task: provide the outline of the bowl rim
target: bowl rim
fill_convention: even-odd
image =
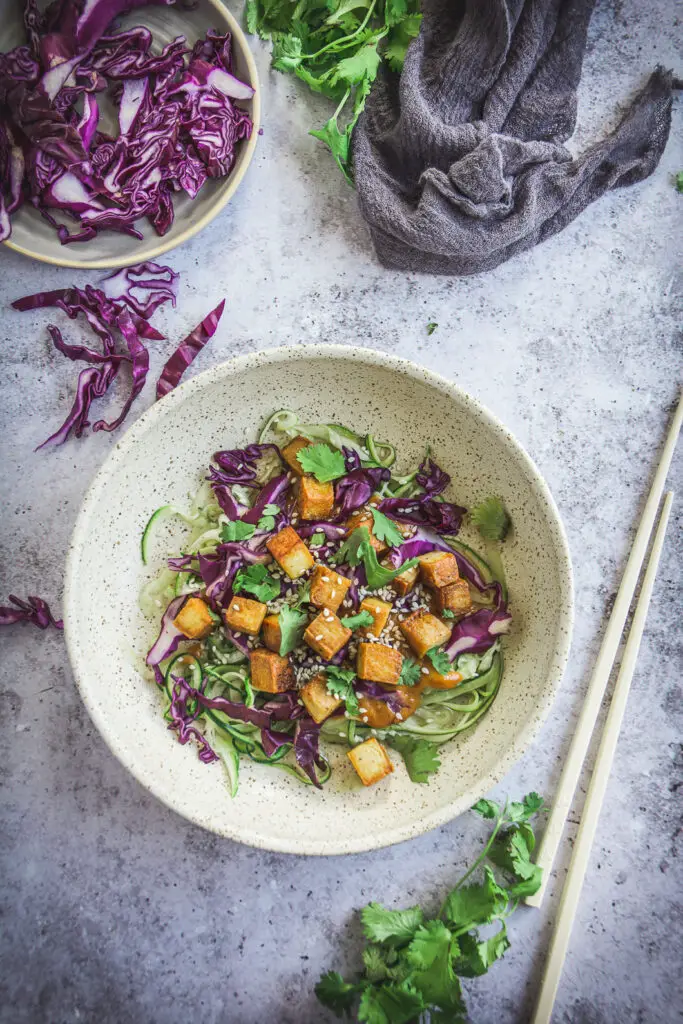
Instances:
[[[303,855],[336,855],[365,852],[406,841],[451,821],[493,788],[529,748],[548,716],[568,660],[574,620],[573,572],[568,541],[558,508],[541,473],[520,442],[481,402],[441,375],[407,359],[368,348],[335,344],[298,345],[263,350],[232,358],[191,378],[151,406],[126,432],[102,464],[86,492],[70,540],[66,562],[63,611],[66,646],[76,685],[90,716],[111,752],[144,788],[182,817],[223,837],[273,852]],[[92,700],[84,681],[87,671],[76,641],[76,571],[90,519],[101,489],[114,467],[128,455],[139,439],[172,409],[217,381],[243,373],[261,365],[302,360],[323,360],[339,358],[388,368],[434,388],[466,405],[516,450],[532,484],[544,503],[557,557],[562,610],[555,631],[555,646],[537,710],[487,774],[465,791],[432,812],[366,836],[347,839],[338,836],[305,841],[299,836],[275,839],[257,828],[221,826],[179,809],[170,797],[156,790],[157,773],[135,766],[133,757],[121,748],[96,700]]]
[[[15,242],[11,236],[2,243],[6,246],[21,255],[50,265],[84,270],[113,269],[128,266],[136,262],[157,260],[161,256],[183,244],[200,232],[220,213],[232,198],[244,177],[253,157],[261,124],[261,92],[256,63],[245,34],[236,18],[221,0],[206,0],[228,24],[234,42],[243,55],[248,71],[248,82],[255,90],[252,99],[251,117],[254,129],[242,150],[244,156],[239,166],[229,174],[225,190],[217,197],[215,202],[203,216],[191,222],[179,235],[170,239],[163,236],[156,246],[139,255],[132,253],[124,257],[105,257],[76,261],[68,258],[69,246],[63,246],[65,258],[39,253]]]

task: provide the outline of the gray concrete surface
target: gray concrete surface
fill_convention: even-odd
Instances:
[[[376,263],[353,196],[306,129],[326,119],[326,105],[268,69],[266,49],[256,45],[263,82],[265,128],[251,171],[230,208],[199,237],[171,255],[182,276],[180,304],[164,318],[170,338],[179,338],[225,294],[229,303],[223,329],[195,363],[198,371],[237,353],[296,342],[359,343],[411,357],[457,381],[489,406],[520,438],[547,477],[568,528],[576,575],[577,619],[571,663],[552,713],[540,737],[497,791],[517,796],[531,788],[552,795],[680,380],[683,198],[672,187],[672,175],[683,167],[680,100],[671,140],[658,171],[643,184],[605,197],[552,241],[488,275],[469,280],[434,280],[385,272]],[[156,802],[118,765],[92,726],[75,691],[61,636],[16,627],[3,632],[1,666],[0,1019],[11,1024],[230,1022],[236,1024],[317,1024],[328,1019],[315,1002],[312,987],[323,969],[357,966],[361,938],[355,910],[372,898],[393,905],[436,901],[482,841],[484,827],[471,815],[394,849],[346,858],[310,860],[255,851],[203,833]],[[558,999],[555,1021],[594,1024],[679,1021],[681,1005],[681,647],[681,496],[676,505],[622,736]],[[4,251],[0,256],[2,472],[1,594],[38,592],[60,603],[65,548],[85,487],[117,438],[99,434],[50,453],[32,453],[70,407],[75,368],[50,349],[43,316],[12,314],[6,303],[18,295],[72,283],[74,272],[41,266]],[[577,146],[586,146],[616,117],[618,106],[658,61],[682,70],[680,12],[674,1],[600,3],[592,25],[581,95]],[[543,911],[522,910],[511,922],[512,950],[485,978],[467,984],[471,1017],[479,1024],[518,1024],[528,1019],[576,823],[575,816]],[[683,496],[683,461],[679,452],[670,481]],[[153,371],[161,367],[169,344],[153,344]],[[153,399],[151,386],[136,407],[138,414]],[[428,338],[430,319],[440,327]]]

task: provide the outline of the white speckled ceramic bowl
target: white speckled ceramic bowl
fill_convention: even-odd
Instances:
[[[145,217],[135,225],[144,235],[142,241],[120,233],[104,231],[85,243],[61,244],[54,229],[30,205],[24,205],[12,218],[12,235],[4,244],[25,256],[56,265],[86,269],[113,268],[155,259],[184,242],[200,231],[221,212],[234,194],[246,172],[257,142],[260,123],[260,93],[256,66],[245,36],[236,19],[220,0],[198,0],[197,6],[190,10],[178,3],[172,6],[147,6],[134,10],[120,19],[121,29],[143,24],[153,31],[154,53],[181,34],[192,44],[211,28],[232,34],[236,76],[256,89],[253,99],[237,104],[250,113],[254,127],[250,139],[239,143],[235,167],[227,178],[207,181],[194,201],[184,193],[175,193],[173,200],[175,214],[173,226],[164,236],[159,236]],[[25,42],[22,18],[22,5],[17,3],[0,17],[0,53]],[[116,134],[118,129],[113,110],[104,112],[101,126]],[[64,221],[73,231],[77,223],[65,217]]]
[[[568,548],[558,513],[541,475],[514,437],[484,408],[451,383],[412,363],[368,350],[336,346],[289,347],[241,357],[199,375],[156,404],[125,434],[91,485],[77,522],[68,559],[64,605],[67,644],[78,685],[88,710],[112,751],[143,785],[173,809],[207,829],[258,847],[301,854],[340,854],[381,847],[415,836],[456,816],[485,794],[523,753],[547,714],[567,660],[573,616],[572,578]],[[506,642],[506,667],[500,692],[489,713],[471,730],[442,748],[442,767],[427,786],[412,784],[399,761],[393,774],[377,786],[363,789],[341,747],[327,745],[335,771],[321,793],[280,772],[244,760],[237,798],[228,796],[221,765],[202,765],[193,745],[180,746],[166,727],[155,688],[138,675],[132,652],[144,654],[158,631],[139,611],[137,597],[147,572],[140,562],[139,535],[153,510],[169,501],[183,506],[199,483],[214,450],[247,445],[268,415],[282,407],[298,410],[306,421],[344,421],[360,432],[370,431],[398,446],[400,466],[415,464],[427,444],[455,481],[451,496],[467,506],[494,492],[504,497],[515,527],[504,548],[515,627]]]

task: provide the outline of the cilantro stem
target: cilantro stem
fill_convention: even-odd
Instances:
[[[364,29],[373,13],[377,0],[373,0],[363,21],[353,33],[339,39],[333,41],[325,46],[315,53],[302,55],[301,60],[312,60],[316,59],[321,55],[333,48],[337,48],[341,44],[345,44],[351,41]]]
[[[453,889],[459,889],[464,883],[482,863],[486,858],[499,832],[506,820],[507,812],[507,801],[497,819],[496,823],[484,848],[480,854],[461,878],[454,885]],[[439,917],[443,917],[447,901],[446,899],[439,912]]]
[[[351,89],[349,88],[344,95],[333,116],[335,122],[341,111],[345,105],[351,93]]]

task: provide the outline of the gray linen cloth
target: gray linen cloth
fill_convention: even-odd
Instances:
[[[380,261],[387,266],[403,270],[462,275],[488,270],[556,233],[607,190],[639,181],[655,170],[669,134],[673,87],[681,88],[670,72],[658,67],[628,107],[618,128],[575,160],[563,144],[575,127],[579,83],[587,31],[595,0],[424,0],[422,30],[410,47],[401,77],[387,73],[377,79],[352,139],[355,177],[362,212],[369,225]]]

